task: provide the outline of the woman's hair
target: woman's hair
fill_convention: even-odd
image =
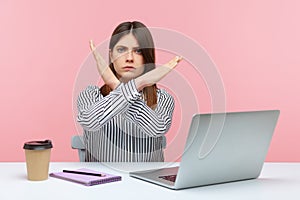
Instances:
[[[141,50],[144,61],[144,73],[148,72],[155,68],[155,54],[154,43],[150,32],[146,26],[140,22],[136,21],[131,22],[124,22],[118,25],[112,34],[109,45],[109,49],[112,50],[118,41],[124,36],[128,34],[132,33],[136,39],[139,45],[139,49]],[[146,87],[143,90],[145,100],[148,106],[152,108],[156,107],[157,101],[157,92],[156,94],[157,87],[155,83],[154,85]],[[103,96],[107,95],[113,90],[109,86],[105,84],[100,89]],[[116,77],[117,75],[109,55],[109,61],[110,65],[109,66]]]

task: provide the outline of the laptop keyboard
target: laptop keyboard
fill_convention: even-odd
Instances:
[[[177,175],[168,175],[166,176],[159,176],[159,178],[161,178],[165,180],[172,181],[170,182],[175,182]]]

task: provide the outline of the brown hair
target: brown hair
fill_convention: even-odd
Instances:
[[[139,48],[141,51],[144,59],[144,63],[145,67],[144,73],[148,72],[155,68],[155,54],[154,43],[150,32],[146,26],[142,23],[137,21],[131,22],[124,22],[118,25],[113,32],[110,40],[109,47],[112,50],[118,41],[125,35],[132,33],[135,37],[139,44]],[[154,85],[146,87],[143,90],[145,100],[148,106],[152,108],[152,109],[156,106],[157,102],[157,92],[156,94],[157,87],[155,83]],[[113,90],[109,86],[105,84],[100,89],[103,96],[107,95]],[[112,62],[109,55],[109,61],[110,65],[109,66],[113,73],[117,75]]]

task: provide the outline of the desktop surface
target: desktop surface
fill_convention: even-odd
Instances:
[[[179,163],[110,163],[60,162],[51,162],[50,165],[49,173],[61,171],[64,169],[72,169],[87,168],[123,176],[121,181],[87,187],[82,185],[50,177],[44,181],[28,181],[26,177],[26,163],[12,163],[0,162],[0,184],[1,190],[0,195],[0,199],[45,200],[62,199],[70,199],[74,200],[79,199],[129,199],[152,199],[204,199],[208,200],[223,199],[237,200],[268,199],[277,200],[285,198],[292,199],[299,199],[300,195],[300,163],[265,163],[261,174],[258,179],[199,187],[176,191],[143,181],[129,177],[128,171],[132,171],[152,169],[158,167],[175,166]]]

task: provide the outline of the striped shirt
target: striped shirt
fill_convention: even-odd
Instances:
[[[170,129],[174,106],[174,98],[163,89],[157,89],[157,106],[154,110],[147,106],[142,97],[142,93],[138,93],[134,80],[132,80],[127,83],[122,83],[114,90],[104,97],[101,93],[99,87],[95,86],[90,86],[79,94],[77,103],[78,107],[78,115],[77,119],[83,128],[84,132],[84,141],[86,149],[86,161],[97,162],[160,162],[164,161],[163,148],[165,140],[165,133]]]

